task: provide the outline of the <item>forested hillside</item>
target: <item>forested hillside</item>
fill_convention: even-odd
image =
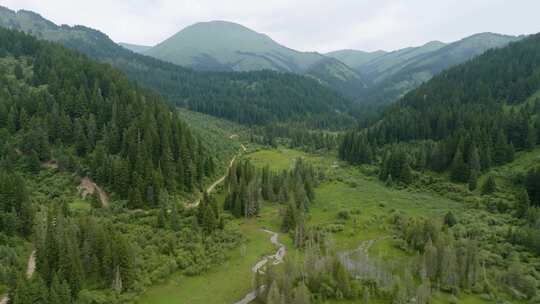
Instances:
[[[149,284],[180,270],[193,275],[204,271],[226,257],[215,254],[235,245],[242,240],[235,231],[224,231],[223,225],[206,230],[208,218],[197,218],[197,208],[185,211],[177,199],[199,191],[208,177],[213,177],[215,169],[214,157],[164,100],[135,86],[120,72],[108,65],[94,62],[83,55],[57,44],[42,41],[18,31],[0,29],[0,240],[0,296],[9,295],[9,303],[19,304],[42,303],[118,303],[132,300]],[[84,177],[89,177],[107,192],[104,200],[95,190],[84,200],[76,190],[77,180],[84,191]],[[213,214],[212,218],[223,223],[218,214]],[[188,248],[199,247],[195,252]]]
[[[173,193],[185,190],[189,192],[202,182],[204,177],[212,174],[213,162],[206,150],[190,132],[186,126],[161,99],[135,87],[119,72],[106,65],[91,62],[86,57],[52,44],[42,43],[31,37],[12,31],[2,30],[2,46],[0,50],[3,60],[2,87],[0,109],[0,127],[5,133],[4,138],[9,144],[4,146],[6,156],[18,151],[26,156],[29,166],[39,167],[39,163],[54,158],[58,160],[60,166],[72,171],[90,174],[97,181],[106,185],[121,197],[127,199],[132,207],[147,207],[144,202],[157,205],[159,193],[163,190]],[[12,70],[15,78],[10,77]]]
[[[515,149],[527,149],[534,146],[538,138],[538,99],[529,99],[540,87],[540,35],[535,35],[520,42],[516,42],[505,48],[491,51],[467,63],[446,71],[407,95],[385,113],[383,119],[370,128],[349,134],[342,147],[342,157],[358,162],[371,158],[363,151],[388,144],[424,140],[422,155],[434,169],[445,170],[453,163],[453,159],[462,160],[468,165],[471,157],[481,162],[483,170],[494,164],[501,164],[511,160]]]
[[[176,105],[245,124],[266,124],[277,121],[291,121],[300,118],[311,127],[340,127],[353,124],[348,114],[350,102],[332,90],[314,80],[301,76],[268,71],[237,73],[198,72],[149,57],[134,53],[116,44],[101,32],[81,26],[57,26],[38,15],[27,11],[14,12],[1,7],[0,12],[0,25],[25,31],[40,38],[59,42],[68,47],[79,51],[93,58],[109,63],[125,72],[130,79],[165,96]]]

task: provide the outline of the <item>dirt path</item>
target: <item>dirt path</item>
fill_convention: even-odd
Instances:
[[[99,199],[103,207],[105,208],[109,207],[109,198],[106,192],[89,178],[90,177],[84,177],[81,181],[80,185],[77,188],[78,191],[80,195],[84,198],[89,195],[92,195],[97,192],[98,194]]]
[[[272,244],[279,248],[274,255],[270,255],[265,257],[255,264],[251,271],[254,273],[262,272],[263,267],[270,261],[275,265],[282,263],[285,255],[286,255],[286,248],[278,239],[279,235],[276,233],[269,230],[263,229],[264,232],[271,234],[270,240]],[[265,287],[264,285],[258,287],[254,290],[247,294],[244,298],[234,304],[247,304],[255,300],[257,296],[258,292],[264,291]]]
[[[209,194],[213,192],[217,186],[223,182],[226,178],[228,174],[228,171],[226,174],[221,177],[208,187],[206,191]],[[243,149],[237,153],[231,160],[228,167],[227,166],[227,171],[231,168],[236,160],[242,153],[247,151],[247,149],[242,143],[241,145],[241,149]],[[198,206],[202,198],[202,194],[197,200],[190,204],[186,204],[186,208],[194,208]]]
[[[35,271],[36,267],[36,252],[37,251],[33,250],[28,260],[27,265],[26,275],[29,280],[33,275]]]
[[[34,249],[31,254],[28,260],[27,264],[26,275],[29,280],[33,275],[35,271],[36,267],[36,252]],[[8,295],[4,295],[4,296],[0,298],[0,304],[6,304],[9,302],[9,298]]]

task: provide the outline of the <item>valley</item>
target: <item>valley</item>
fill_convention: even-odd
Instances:
[[[363,252],[393,265],[392,267],[400,268],[400,263],[406,263],[411,257],[411,253],[399,247],[399,240],[391,223],[393,215],[400,214],[415,217],[443,219],[450,211],[458,218],[468,218],[478,212],[473,205],[446,197],[445,193],[415,189],[390,189],[374,178],[358,172],[331,155],[315,155],[281,147],[277,149],[258,149],[243,156],[257,166],[262,167],[270,165],[272,170],[284,170],[292,168],[296,159],[301,157],[327,170],[329,177],[327,181],[316,188],[316,200],[310,210],[309,222],[322,227],[331,227],[336,230],[331,234],[337,250],[344,254],[350,250],[352,254],[361,248]],[[184,303],[180,299],[185,299],[190,303],[224,303],[222,299],[238,299],[237,281],[244,281],[244,291],[252,285],[253,277],[251,273],[254,263],[239,263],[234,261],[238,258],[233,254],[230,261],[205,275],[202,283],[199,278],[185,278],[183,282],[188,286],[189,294],[182,292],[182,281],[170,282],[152,289],[142,297],[141,303]],[[255,256],[262,257],[273,252],[273,248],[260,249],[260,242],[268,238],[260,229],[270,228],[276,231],[280,230],[279,207],[271,203],[263,205],[262,210],[257,218],[240,222],[241,228],[249,236],[244,250],[254,252]],[[477,296],[466,294],[459,297],[461,303],[490,303]],[[230,292],[219,291],[212,283],[211,292],[203,282],[228,282],[224,288]],[[520,163],[531,157],[540,157],[540,149],[517,157],[516,163]],[[434,303],[449,303],[447,294],[442,293],[435,295]],[[280,234],[287,245],[294,249],[294,241],[289,234]],[[235,280],[218,279],[216,276],[223,271],[223,275],[229,274]],[[288,254],[296,259],[303,254],[299,251],[293,249]],[[202,295],[213,295],[217,293],[221,296],[212,299]],[[349,301],[328,301],[328,303],[349,303]],[[201,282],[196,289],[191,281]],[[248,254],[245,260],[253,262],[253,258]],[[345,220],[339,216],[344,213],[349,214]],[[176,286],[176,291],[170,286]]]
[[[540,300],[540,34],[520,35],[477,33],[453,42],[432,41],[416,47],[370,52],[351,49],[328,52],[297,51],[238,23],[226,21],[197,22],[153,46],[114,42],[107,34],[81,25],[58,25],[32,11],[0,8],[0,304],[453,304],[537,304]]]

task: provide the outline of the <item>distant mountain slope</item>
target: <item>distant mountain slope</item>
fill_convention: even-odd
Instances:
[[[490,50],[472,60],[445,71],[406,95],[386,112],[382,120],[374,127],[386,137],[378,142],[386,142],[423,139],[441,140],[453,136],[464,136],[460,132],[470,132],[471,136],[477,139],[479,144],[487,144],[486,140],[493,144],[500,136],[496,133],[502,129],[505,138],[517,148],[527,148],[528,134],[533,125],[534,113],[540,108],[516,106],[525,102],[540,89],[540,33],[519,41],[515,42],[504,48]]]
[[[246,124],[267,124],[278,121],[300,120],[312,127],[337,127],[344,126],[354,123],[348,113],[351,106],[350,102],[317,81],[307,77],[269,71],[236,73],[198,72],[146,56],[134,53],[115,43],[99,31],[81,26],[58,26],[37,14],[26,11],[15,12],[5,8],[0,8],[0,26],[22,30],[44,39],[60,42],[66,46],[84,53],[93,58],[109,63],[122,70],[133,80],[164,95],[177,105],[201,112]]]
[[[467,61],[491,49],[505,46],[512,42],[520,39],[519,37],[502,35],[490,33],[477,34],[447,45],[437,44],[431,47],[431,51],[420,52],[404,61],[398,65],[394,65],[390,68],[385,70],[383,74],[376,76],[372,85],[365,93],[364,97],[368,102],[372,101],[385,102],[395,100],[410,90],[415,88],[435,75],[446,69]]]
[[[150,46],[140,45],[139,45],[127,43],[121,43],[123,42],[117,44],[136,53],[143,53],[153,47]]]
[[[269,70],[309,75],[349,96],[355,96],[355,90],[365,86],[361,76],[355,71],[338,60],[332,60],[320,54],[313,52],[300,52],[286,47],[279,44],[266,35],[258,33],[239,24],[223,21],[211,21],[198,23],[187,27],[161,43],[144,52],[147,55],[183,66],[205,71],[246,71]],[[335,71],[340,71],[338,76]]]
[[[352,50],[340,50],[324,54],[329,57],[336,58],[350,67],[357,70],[362,66],[367,63],[371,61],[388,53],[388,52],[380,50],[373,52],[368,52],[357,50]]]
[[[333,52],[326,55],[340,59],[348,64],[361,74],[369,86],[366,90],[359,91],[358,99],[364,103],[377,103],[393,101],[439,73],[443,70],[464,62],[483,53],[489,49],[502,47],[513,41],[521,39],[520,37],[502,35],[490,33],[481,33],[447,44],[437,41],[433,41],[419,47],[412,47],[382,54],[375,54],[371,53],[372,59],[367,61],[365,52],[341,51]]]
[[[444,43],[437,41],[433,41],[418,47],[411,47],[387,53],[372,60],[356,68],[359,70],[371,80],[371,82],[376,83],[399,71],[411,61],[423,55],[431,53],[440,49],[446,45]]]

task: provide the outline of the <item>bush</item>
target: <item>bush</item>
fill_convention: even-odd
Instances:
[[[324,230],[328,232],[335,233],[342,232],[344,229],[344,225],[342,224],[330,224],[325,226]]]
[[[337,218],[339,219],[346,220],[350,219],[350,214],[349,210],[340,210],[337,214]]]

